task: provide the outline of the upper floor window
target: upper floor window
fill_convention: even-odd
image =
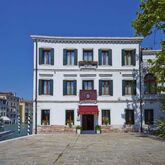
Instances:
[[[145,108],[144,113],[145,124],[153,124],[154,117],[153,116],[153,110],[151,109],[146,109]]]
[[[99,49],[99,65],[112,65],[112,50],[111,49],[107,50],[105,50]]]
[[[130,50],[122,49],[122,66],[126,66],[124,65],[131,66],[129,65],[135,66],[136,64],[136,58],[135,60],[136,56],[136,49]]]
[[[40,65],[45,64],[50,65],[54,65],[54,49],[49,49],[39,48],[39,63]]]
[[[156,78],[151,74],[147,74],[144,78],[144,93],[147,94],[156,94]]]
[[[136,95],[136,80],[122,80],[122,95]]]
[[[125,112],[125,123],[128,124],[134,124],[134,110],[126,109]]]
[[[77,49],[71,49],[73,50],[69,49],[64,49],[63,52],[63,65],[77,65]]]
[[[76,80],[64,80],[63,83],[63,95],[76,95],[77,91],[76,93],[77,88],[77,84]]]
[[[39,95],[53,95],[53,80],[39,80]]]
[[[83,80],[83,90],[93,90],[94,88],[94,81],[92,80]]]
[[[99,95],[108,95],[113,96],[113,81],[111,80],[99,80]]]
[[[83,50],[83,61],[93,61],[93,50]]]

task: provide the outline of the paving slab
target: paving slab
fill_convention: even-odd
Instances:
[[[99,135],[95,134],[90,135],[88,134],[81,135],[71,134],[65,134],[43,135],[36,135],[15,140],[11,140],[4,142],[0,142],[0,165],[51,165],[115,165],[165,165],[165,141],[158,140],[148,137],[139,136],[139,134],[133,133],[108,133]]]

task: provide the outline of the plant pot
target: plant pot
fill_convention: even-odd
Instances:
[[[81,134],[81,130],[79,129],[77,129],[77,134]]]
[[[100,130],[96,130],[96,133],[99,134],[102,132]]]

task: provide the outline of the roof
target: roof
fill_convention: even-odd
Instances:
[[[0,92],[0,96],[14,96],[15,94],[11,92]]]
[[[100,42],[102,43],[117,42],[121,42],[126,43],[124,42],[128,43],[126,42],[133,43],[140,43],[143,39],[143,37],[75,37],[77,36],[71,37],[57,36],[53,36],[37,35],[31,35],[31,37],[33,41],[48,42],[63,42],[61,43],[66,42],[64,43],[69,42],[75,43],[74,42],[82,43],[86,42],[87,43],[96,43]]]
[[[157,55],[155,54],[161,51],[162,50],[158,50],[146,49],[142,49],[142,54],[145,55]]]
[[[4,120],[5,121],[11,121],[9,120],[11,119],[6,116],[1,116],[0,118]]]

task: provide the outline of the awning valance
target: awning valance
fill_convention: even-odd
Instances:
[[[98,116],[99,111],[98,110],[98,106],[79,106],[78,114],[97,114]]]

